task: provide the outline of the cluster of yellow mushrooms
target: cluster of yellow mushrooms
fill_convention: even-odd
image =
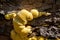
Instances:
[[[28,25],[26,27],[25,25],[30,22],[27,21],[30,21],[34,19],[34,18],[41,17],[43,15],[47,16],[50,15],[51,15],[51,13],[43,12],[38,12],[38,10],[34,9],[33,9],[30,11],[29,11],[25,9],[20,10],[22,11],[18,11],[18,13],[13,13],[15,12],[5,15],[5,18],[9,20],[9,19],[13,19],[13,24],[14,28],[11,32],[11,38],[14,40],[44,40],[45,38],[40,36],[40,37],[35,36],[31,37],[26,36],[29,34],[27,33],[32,33],[31,29],[32,27]],[[60,39],[56,39],[59,40],[60,40]],[[46,40],[48,40],[47,38]]]

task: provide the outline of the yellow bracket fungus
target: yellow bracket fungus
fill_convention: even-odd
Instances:
[[[14,40],[44,40],[44,38],[42,37],[38,37],[34,36],[29,38],[28,36],[27,38],[28,33],[32,33],[31,28],[31,26],[27,25],[28,26],[24,26],[28,23],[28,21],[34,20],[32,19],[42,16],[43,15],[47,16],[52,14],[44,12],[38,12],[38,10],[34,9],[32,9],[30,13],[28,10],[24,9],[20,10],[22,11],[18,11],[18,13],[12,13],[5,15],[5,18],[9,20],[9,19],[13,19],[13,24],[14,28],[11,32],[11,38]]]

